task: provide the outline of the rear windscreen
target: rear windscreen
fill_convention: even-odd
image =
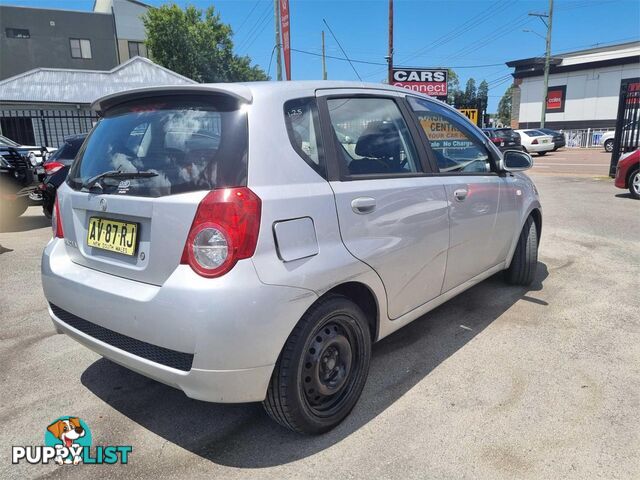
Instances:
[[[539,131],[533,130],[528,130],[524,132],[527,136],[532,137],[544,136],[545,134]]]
[[[102,193],[156,197],[199,190],[210,190],[215,188],[245,186],[247,175],[247,119],[240,103],[231,97],[219,96],[192,96],[156,97],[119,105],[107,110],[86,141],[70,171],[67,181],[71,188],[78,190],[85,189]],[[95,178],[106,173],[100,180]]]

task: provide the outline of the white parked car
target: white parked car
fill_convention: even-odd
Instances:
[[[537,130],[531,129],[521,129],[515,131],[521,136],[521,143],[526,152],[532,153],[536,153],[541,156],[554,149],[553,137]]]

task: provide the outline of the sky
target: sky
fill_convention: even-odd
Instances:
[[[399,66],[454,68],[459,77],[463,88],[468,78],[473,77],[478,85],[484,78],[490,85],[489,112],[495,112],[500,98],[511,82],[510,70],[503,62],[544,55],[546,27],[538,18],[526,15],[531,12],[546,13],[549,7],[549,0],[394,0],[394,65]],[[292,51],[292,79],[320,79],[322,74],[321,59],[321,31],[325,30],[326,54],[335,58],[327,58],[328,79],[357,80],[357,76],[323,21],[327,22],[364,81],[381,82],[386,76],[385,57],[387,53],[388,0],[290,0],[291,24],[291,48],[302,51]],[[640,39],[640,2],[636,0],[554,0],[552,53],[583,49],[603,44],[620,43]],[[272,58],[274,35],[273,0],[175,0],[178,5],[191,4],[203,9],[212,4],[225,22],[233,28],[236,54],[247,55],[275,79],[275,62]],[[93,0],[0,0],[0,4],[78,10],[92,10]],[[166,2],[162,0],[142,0],[155,6]]]

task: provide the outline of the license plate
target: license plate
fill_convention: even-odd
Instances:
[[[134,223],[118,221],[97,217],[90,217],[88,226],[87,243],[88,246],[132,256],[136,253],[137,242],[138,224]]]

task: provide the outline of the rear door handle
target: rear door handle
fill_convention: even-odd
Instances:
[[[468,194],[468,190],[466,189],[458,189],[454,191],[454,196],[456,199],[457,200],[461,202],[465,200]]]
[[[359,197],[352,200],[351,205],[353,211],[358,214],[365,214],[370,213],[374,211],[376,206],[376,200],[371,197]]]

